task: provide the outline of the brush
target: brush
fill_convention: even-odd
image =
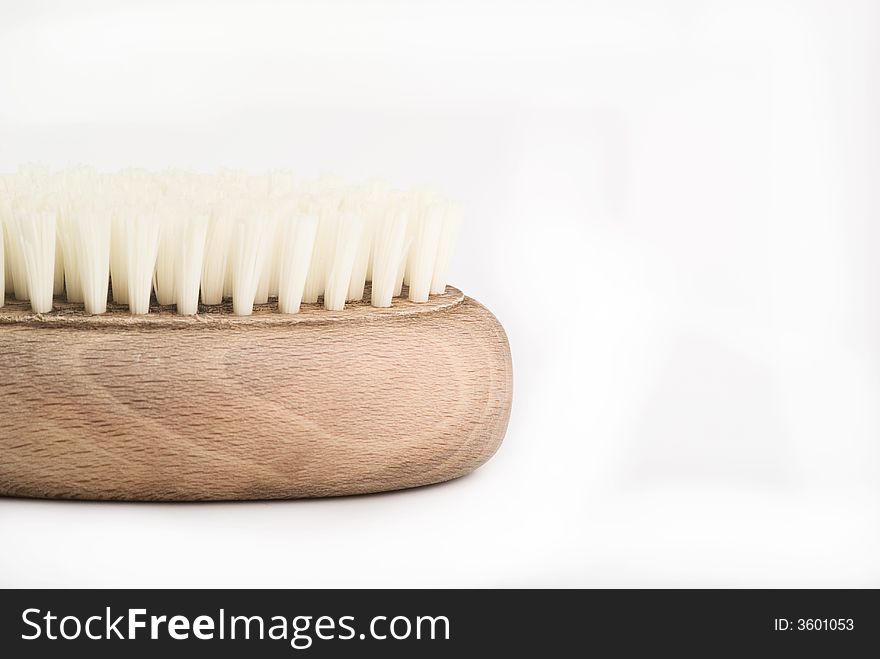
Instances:
[[[459,205],[424,187],[401,191],[381,181],[353,185],[331,177],[300,181],[285,171],[256,176],[227,170],[212,175],[176,170],[159,172],[131,169],[106,174],[84,166],[59,171],[30,166],[0,177],[0,295],[0,364],[0,495],[57,498],[144,500],[230,500],[311,497],[384,491],[440,482],[469,473],[497,451],[507,426],[512,394],[510,351],[504,330],[489,310],[446,283],[461,221]]]

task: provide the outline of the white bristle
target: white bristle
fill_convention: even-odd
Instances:
[[[176,303],[174,292],[175,292],[174,278],[180,238],[179,232],[181,221],[171,209],[165,209],[160,214],[160,236],[153,286],[158,304],[165,306]]]
[[[132,210],[127,211],[121,234],[121,247],[125,254],[125,276],[127,283],[129,312],[134,315],[143,315],[149,312],[152,284],[159,243],[160,224],[154,210]]]
[[[403,284],[407,262],[407,257],[405,254],[401,261],[399,268],[395,285],[393,297],[401,297]],[[412,240],[411,238],[407,238],[405,250],[408,252],[411,246]]]
[[[277,223],[275,218],[267,217],[259,222],[262,226],[263,236],[263,240],[267,241],[264,247],[260,272],[257,289],[254,302],[257,304],[265,304],[269,301],[271,284],[270,283],[273,272],[273,256],[275,252],[274,246],[277,241]]]
[[[293,314],[299,312],[306,280],[313,253],[318,224],[318,218],[312,215],[299,217],[283,224],[282,248],[279,259],[278,301],[280,313]]]
[[[4,274],[4,285],[2,289],[4,296],[13,295],[14,291],[12,279],[11,260],[7,255],[9,249],[7,246],[9,241],[6,237],[6,219],[0,214],[0,239],[4,244],[4,266],[3,270]]]
[[[62,241],[71,243],[75,263],[77,267],[81,294],[86,313],[93,314],[105,313],[108,294],[110,251],[110,216],[108,211],[97,208],[93,205],[85,205],[70,210],[67,218],[63,221],[67,223]]]
[[[373,242],[372,259],[372,280],[371,303],[373,307],[390,307],[394,296],[399,295],[402,282],[402,274],[408,246],[406,242],[407,216],[403,209],[396,208],[389,211],[377,221],[375,229],[376,234]]]
[[[17,235],[21,259],[24,265],[24,278],[27,283],[27,295],[34,313],[46,313],[52,310],[53,300],[57,216],[55,212],[45,207],[38,208],[18,206],[13,209],[13,218],[14,230]]]
[[[420,242],[417,238],[423,227],[426,211],[433,200],[434,195],[429,189],[422,187],[412,191],[405,203],[408,208],[410,219],[408,227],[408,236],[410,244],[410,249],[405,269],[403,283],[409,286],[411,281],[413,268],[415,264],[414,250],[418,249]]]
[[[267,252],[262,265],[254,301],[255,304],[265,304],[269,301],[271,270],[271,254],[273,250],[271,248],[272,244],[270,240],[268,244]]]
[[[415,302],[424,302],[428,300],[435,266],[443,219],[443,207],[438,204],[433,204],[426,208],[417,221],[413,235],[408,264],[409,278],[409,300]]]
[[[275,171],[268,174],[269,181],[268,186],[270,197],[271,218],[275,225],[275,234],[267,256],[269,260],[268,269],[268,298],[278,298],[278,293],[280,270],[280,262],[283,243],[286,219],[298,214],[297,209],[296,183],[292,173],[285,171]]]
[[[283,246],[285,227],[284,220],[276,220],[276,231],[273,243],[270,247],[270,254],[269,258],[271,259],[269,285],[269,298],[277,298],[279,294],[279,285],[281,257]],[[291,211],[287,209],[286,215],[292,215]]]
[[[178,314],[186,315],[195,315],[198,310],[198,303],[208,225],[208,217],[205,213],[188,217],[181,228],[175,266],[175,296]]]
[[[5,294],[6,278],[7,274],[6,269],[5,248],[4,231],[4,220],[2,216],[0,216],[0,307],[4,306],[5,302]]]
[[[6,250],[6,258],[10,265],[9,273],[12,286],[11,291],[17,301],[28,301],[28,287],[25,265],[17,230],[17,224],[10,206],[6,218],[5,226],[6,232],[5,240]]]
[[[13,293],[13,289],[11,267],[10,259],[7,255],[9,242],[6,237],[7,229],[7,217],[10,211],[8,205],[12,195],[10,176],[6,175],[0,175],[0,242],[3,246],[2,253],[3,251],[3,275],[4,281],[0,291],[5,297]]]
[[[315,203],[315,210],[309,211],[318,213],[319,221],[312,258],[304,289],[303,302],[308,303],[315,303],[324,292],[328,273],[336,243],[337,226],[339,218],[338,209],[338,201],[333,198],[326,197],[322,200]]]
[[[360,245],[364,231],[365,220],[362,214],[346,213],[340,216],[337,225],[336,238],[328,271],[324,295],[324,309],[338,311],[344,308],[351,281],[353,269],[360,249]]]
[[[444,203],[442,207],[442,224],[430,290],[430,294],[443,294],[446,289],[449,268],[461,221],[460,209],[453,203]]]
[[[124,247],[126,217],[117,212],[111,216],[111,247],[110,270],[111,287],[113,300],[116,304],[128,304],[128,284],[126,258],[126,251]]]
[[[251,315],[264,264],[265,254],[268,247],[267,232],[265,224],[258,220],[242,219],[236,222],[230,258],[232,277],[232,289],[233,311],[235,315],[244,316]]]
[[[346,301],[363,301],[368,266],[370,259],[370,252],[372,248],[373,232],[372,228],[373,224],[371,220],[372,215],[362,215],[362,228],[353,264]]]
[[[453,245],[460,222],[457,207],[424,188],[400,193],[381,181],[352,186],[328,175],[312,181],[297,181],[286,171],[257,176],[229,170],[211,176],[178,170],[155,172],[132,168],[109,174],[79,166],[58,171],[29,165],[12,174],[0,174],[0,304],[30,300],[34,310],[44,314],[51,311],[55,295],[93,315],[106,312],[109,285],[115,305],[127,305],[131,314],[148,314],[153,294],[160,306],[175,306],[177,314],[196,315],[201,304],[218,305],[231,297],[234,314],[251,315],[255,304],[263,305],[276,299],[280,313],[298,313],[302,304],[322,303],[327,310],[343,310],[348,302],[362,301],[369,285],[372,306],[390,307],[407,283],[410,300],[420,302],[445,291]]]
[[[66,298],[69,303],[83,303],[83,295],[80,277],[80,268],[77,262],[77,251],[76,247],[77,239],[73,229],[74,224],[70,216],[72,212],[69,204],[63,204],[60,210],[58,225],[58,233],[63,254],[62,263],[64,274]]]
[[[201,295],[202,303],[206,305],[216,305],[222,302],[224,290],[233,224],[228,212],[224,211],[215,211],[209,221],[209,228],[206,240],[205,254],[201,279]]]
[[[368,253],[365,281],[372,281],[373,255],[373,244],[376,234],[376,225],[387,212],[393,202],[397,201],[397,197],[387,183],[380,181],[371,181],[367,188],[367,195],[369,210],[367,231],[370,235],[370,245]]]
[[[222,299],[228,299],[232,297],[233,287],[233,275],[231,253],[227,258],[227,262],[225,273],[224,272]],[[230,250],[233,249],[232,243],[230,243]]]
[[[54,275],[53,294],[56,296],[60,296],[64,294],[64,280],[63,257],[63,247],[60,232],[56,232],[56,243],[55,260]]]

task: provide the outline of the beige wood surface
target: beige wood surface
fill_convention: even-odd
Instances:
[[[375,309],[361,302],[336,313],[305,304],[302,313],[290,317],[274,312],[271,305],[257,308],[253,316],[239,319],[220,307],[188,319],[157,308],[148,316],[132,317],[118,309],[92,318],[62,304],[52,314],[32,315],[25,304],[12,301],[0,310],[0,495],[53,498],[181,501],[293,498],[355,494],[399,489],[444,481],[467,474],[490,458],[503,440],[511,407],[512,375],[510,352],[504,330],[488,310],[452,287],[420,306],[399,299],[391,309]]]

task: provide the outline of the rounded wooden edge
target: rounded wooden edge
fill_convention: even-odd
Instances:
[[[406,297],[406,286],[401,297],[394,299],[391,308],[372,307],[369,302],[370,292],[369,283],[365,290],[364,301],[349,302],[342,311],[326,311],[321,303],[303,304],[298,314],[283,314],[278,312],[277,301],[271,300],[268,304],[256,305],[251,316],[237,316],[232,313],[232,303],[226,299],[221,305],[199,305],[199,314],[192,316],[183,316],[175,313],[173,306],[162,306],[152,303],[148,315],[133,316],[129,314],[126,306],[109,303],[107,313],[99,315],[87,315],[81,305],[70,304],[59,298],[54,299],[54,311],[43,314],[33,314],[28,302],[7,299],[6,305],[0,308],[0,327],[7,325],[54,328],[100,329],[117,328],[160,329],[179,328],[264,327],[268,325],[281,326],[343,322],[366,322],[426,314],[450,309],[462,303],[466,296],[458,289],[448,285],[444,293],[430,296],[428,301],[421,303],[411,302]]]
[[[431,486],[455,480],[470,474],[490,460],[501,446],[506,433],[512,405],[512,361],[506,333],[497,318],[481,303],[464,295],[457,289],[449,287],[445,295],[446,302],[428,307],[419,304],[414,314],[380,314],[374,317],[392,318],[422,314],[428,311],[450,310],[453,315],[462,314],[462,319],[449,318],[448,322],[478,323],[491,337],[491,342],[494,346],[491,373],[493,396],[486,402],[488,415],[477,425],[482,427],[477,433],[449,446],[449,438],[437,439],[453,454],[462,453],[456,467],[415,473],[392,475],[380,486],[346,482],[328,483],[309,491],[297,489],[284,490],[283,486],[273,491],[247,490],[233,495],[202,494],[170,495],[95,494],[69,490],[62,492],[30,487],[21,488],[0,483],[0,497],[81,501],[111,501],[141,503],[208,503],[287,500],[358,496],[400,491]],[[381,311],[367,307],[366,313]],[[265,327],[265,323],[258,320],[254,324]],[[107,327],[115,327],[118,323],[110,323]],[[277,322],[269,325],[285,325]]]

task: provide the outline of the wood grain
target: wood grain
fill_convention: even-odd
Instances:
[[[511,407],[512,373],[509,347],[503,328],[488,310],[452,287],[424,305],[398,301],[388,310],[357,303],[338,313],[309,306],[293,317],[274,313],[271,304],[257,309],[252,317],[234,317],[225,309],[202,309],[199,317],[185,318],[155,307],[149,316],[131,317],[120,310],[92,318],[62,304],[52,314],[32,315],[24,304],[13,302],[0,310],[0,495],[48,498],[185,501],[268,499],[346,495],[400,489],[445,481],[468,473],[492,457],[503,439]]]

